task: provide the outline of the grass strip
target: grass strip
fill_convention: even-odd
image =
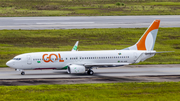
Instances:
[[[0,86],[0,97],[2,101],[12,101],[10,100],[16,101],[23,100],[30,101],[28,100],[39,101],[45,100],[60,101],[77,101],[81,100],[86,101],[97,101],[101,100],[110,101],[115,101],[119,100],[128,101],[136,101],[134,100],[143,101],[148,101],[155,100],[160,101],[158,100],[173,101],[179,101],[180,99],[180,95],[179,97],[180,91],[180,82],[158,82],[138,83],[134,82],[136,83],[119,83],[99,84],[81,84],[61,85],[47,85],[27,86]]]
[[[180,2],[177,0],[0,0],[0,17],[9,17],[20,16],[18,17],[25,16],[110,16],[129,15],[179,15],[180,13]]]
[[[78,48],[79,51],[88,50],[113,50],[117,49],[118,50],[123,49],[132,45],[135,44],[142,35],[146,29],[146,28],[104,28],[100,29],[70,29],[48,30],[0,30],[0,65],[1,67],[6,66],[5,63],[9,60],[13,58],[14,56],[25,53],[34,52],[60,51],[70,51],[75,43],[76,41],[80,41]],[[143,62],[138,63],[141,64],[179,64],[180,62],[180,32],[180,28],[159,28],[159,32],[158,33],[154,50],[159,51],[176,51],[171,53],[156,54],[154,57],[150,58]]]

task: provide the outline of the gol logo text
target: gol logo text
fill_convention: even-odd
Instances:
[[[58,52],[58,55],[51,53],[53,54],[48,55],[50,56],[47,55],[49,54],[43,54],[42,58],[44,62],[47,62],[45,63],[50,62],[55,62],[51,59],[53,55],[54,58],[55,56],[55,61],[57,61],[59,57],[59,62],[64,62],[64,60],[61,60],[61,56]],[[47,56],[49,57],[46,57],[46,60],[45,57],[46,56]]]

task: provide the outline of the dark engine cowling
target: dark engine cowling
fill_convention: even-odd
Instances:
[[[69,65],[67,69],[67,73],[71,73],[69,74],[74,73],[85,73],[86,68],[84,66],[80,65]]]

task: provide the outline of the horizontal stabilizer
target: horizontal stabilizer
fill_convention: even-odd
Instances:
[[[160,52],[154,52],[157,53],[164,53],[173,52],[175,51],[164,51]]]
[[[148,51],[144,53],[146,54],[150,54],[163,53],[173,52],[175,51],[164,51],[160,52],[152,51]]]
[[[171,52],[175,52],[173,51],[164,51],[160,52],[152,51],[148,51],[141,53],[137,59],[136,59],[134,63],[139,63],[141,61],[147,60],[146,59],[151,57],[158,53],[164,53]]]

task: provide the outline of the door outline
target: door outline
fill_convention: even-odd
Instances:
[[[138,60],[137,59],[137,54],[138,53],[134,52],[134,61]]]
[[[32,59],[30,55],[27,55],[27,64],[30,65],[32,64]]]

